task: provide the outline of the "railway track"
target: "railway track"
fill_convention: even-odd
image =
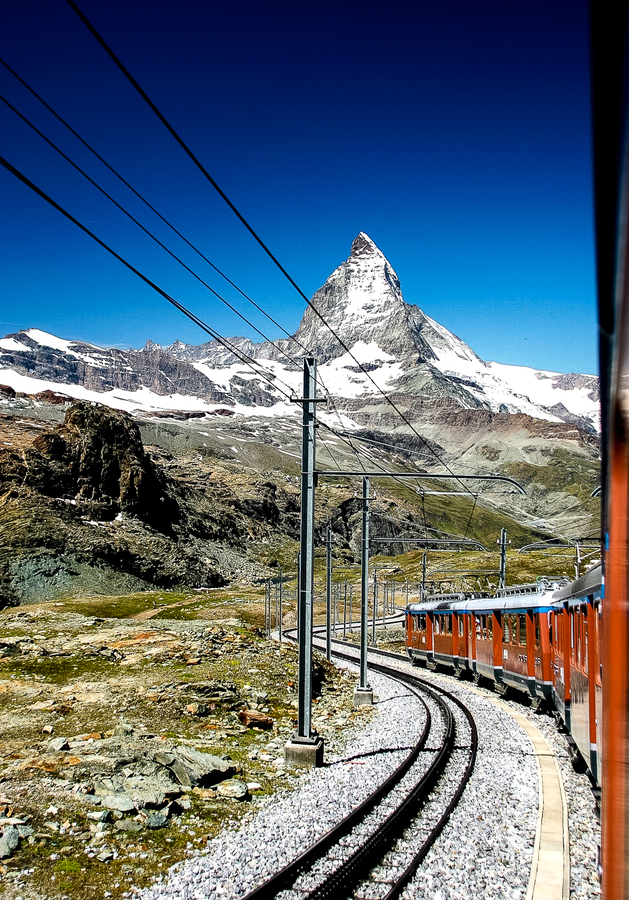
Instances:
[[[456,697],[424,682],[414,673],[402,671],[391,662],[369,662],[372,669],[403,683],[421,702],[425,716],[425,725],[417,742],[397,768],[362,804],[292,862],[246,896],[246,900],[264,900],[280,896],[284,900],[321,900],[325,898],[385,898],[391,900],[399,896],[441,832],[465,787],[474,767],[477,745],[476,726],[470,713]],[[354,645],[335,641],[334,656],[357,663],[358,652]]]

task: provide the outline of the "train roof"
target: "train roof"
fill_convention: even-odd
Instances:
[[[422,602],[407,605],[408,613],[432,612],[499,611],[517,610],[534,608],[547,610],[557,606],[556,591],[567,579],[563,577],[543,578],[534,583],[514,586],[498,590],[494,596],[483,592],[473,592],[438,595],[432,595]]]
[[[557,590],[554,596],[555,600],[563,602],[567,600],[576,599],[594,593],[601,591],[603,586],[602,565],[598,564],[592,568],[581,577]]]
[[[469,612],[500,611],[514,611],[534,609],[539,611],[548,610],[558,605],[554,599],[554,594],[551,588],[536,591],[515,593],[509,595],[474,601],[468,604],[467,608]]]
[[[464,610],[468,601],[463,593],[459,594],[441,595],[431,597],[421,602],[409,604],[406,611],[414,613],[438,611],[446,612]]]
[[[515,596],[532,595],[544,593],[550,590],[555,591],[569,583],[568,577],[562,576],[541,576],[536,582],[527,584],[517,585],[501,588],[496,591],[496,598],[505,598]]]
[[[467,592],[456,592],[448,594],[435,594],[427,596],[425,600],[417,603],[408,604],[407,611],[414,613],[432,611],[442,611],[444,612],[465,610],[469,602],[484,597],[490,597],[488,593],[480,591],[469,591]]]

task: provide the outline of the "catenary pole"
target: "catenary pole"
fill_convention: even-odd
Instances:
[[[299,681],[297,739],[310,739],[312,730],[311,716],[312,709],[312,641],[314,572],[313,565],[314,524],[315,418],[316,361],[307,357],[304,361],[303,384],[303,419],[301,495],[300,573],[298,608],[299,632],[299,650],[298,673]]]
[[[326,630],[326,659],[331,660],[331,618],[332,596],[332,534],[330,525],[328,525],[326,536]]]
[[[368,644],[368,612],[369,590],[369,502],[370,484],[369,477],[363,477],[362,524],[361,571],[361,620],[360,643],[360,667],[359,682],[354,693],[354,701],[357,705],[373,702],[373,693],[368,682],[367,662]]]
[[[507,532],[505,528],[502,528],[499,542],[500,546],[500,565],[499,588],[504,588],[506,583],[506,561],[507,539]]]

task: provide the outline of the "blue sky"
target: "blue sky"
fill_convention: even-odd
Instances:
[[[85,13],[309,297],[347,256],[353,239],[360,230],[369,234],[397,270],[405,297],[465,340],[482,358],[561,371],[596,372],[594,261],[591,173],[587,6],[581,0],[511,4],[500,2],[317,2],[219,3],[214,0],[76,0]],[[5,9],[0,56],[223,271],[292,333],[305,305],[179,148],[63,0],[24,0]],[[65,337],[121,346],[142,346],[145,340],[203,342],[203,334],[6,171],[1,170],[0,332],[35,326]],[[2,155],[132,263],[224,335],[254,335],[106,201],[1,103]],[[174,238],[0,66],[1,93],[232,303],[238,297]],[[243,312],[272,338],[279,333],[251,309]]]

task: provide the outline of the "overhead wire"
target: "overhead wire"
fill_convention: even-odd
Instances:
[[[295,365],[299,363],[282,348],[277,345],[266,335],[237,310],[185,263],[133,216],[38,128],[1,94],[0,99],[20,118],[91,184],[98,190],[123,213],[205,287],[230,309],[234,312],[282,355]],[[322,379],[318,379],[334,409],[340,423],[340,414],[332,396],[323,383]],[[350,448],[355,455],[360,465],[364,469],[362,460],[351,440],[343,440]],[[274,381],[270,382],[275,388],[279,382],[292,394],[292,388],[274,373]],[[338,461],[329,447],[329,454],[335,465],[340,469]],[[137,193],[130,184],[121,178],[125,185],[136,194]],[[112,168],[91,148],[94,154],[110,168]],[[167,225],[171,225],[161,214],[156,213]],[[263,367],[256,359],[255,363],[259,368]],[[295,339],[296,345],[303,347],[300,342]],[[246,298],[259,308],[251,298]],[[152,206],[147,202],[148,207],[156,212]],[[209,262],[202,254],[198,251],[201,256]],[[231,284],[235,284],[224,276]],[[52,109],[45,104],[53,113]],[[179,234],[175,228],[172,229]]]
[[[279,352],[297,366],[296,361],[243,315],[172,251],[113,197],[93,179],[51,140],[7,100],[4,96],[0,95],[0,100],[8,107],[57,152],[64,159],[117,208],[200,283],[250,327]],[[285,386],[290,392],[291,387],[276,376],[277,380]]]
[[[163,222],[229,284],[302,350],[308,354],[308,349],[293,335],[292,335],[213,263],[144,197],[73,128],[4,60],[0,57],[0,63],[75,137],[113,174]],[[298,365],[297,361],[259,329],[200,277],[135,218],[89,176],[4,97],[0,96],[4,103],[92,184],[172,257],[275,349],[293,364]],[[340,414],[332,394],[319,376],[318,382],[323,389],[341,425]],[[365,469],[361,457],[357,452],[350,438],[348,438],[349,445],[361,467]],[[282,379],[277,380],[286,387],[291,388]],[[329,453],[335,464],[340,468],[332,453]]]
[[[301,349],[308,353],[306,348],[262,307],[245,292],[219,268],[197,247],[187,238],[139,192],[51,106],[1,57],[0,63],[77,139],[117,178],[170,229],[205,262],[246,300],[280,330]]]
[[[268,375],[256,360],[249,357],[227,339],[223,337],[195,314],[161,288],[102,240],[4,158],[0,156],[0,164],[23,183],[79,228],[145,283],[202,329],[214,339],[238,358],[272,386],[275,390],[284,395],[289,402],[293,399],[292,395],[285,392],[275,384],[275,380]]]
[[[380,387],[370,374],[354,355],[350,349],[274,255],[270,249],[225,193],[179,134],[149,97],[95,27],[91,23],[73,0],[65,0],[134,88],[148,105],[195,165],[212,186],[306,303],[368,379],[374,386],[378,392],[395,411],[402,420],[420,440],[437,460],[452,476],[456,477],[447,464],[414,427],[397,405]],[[472,492],[461,482],[462,488],[473,496]]]
[[[269,376],[258,361],[248,356],[173,297],[166,292],[119,254],[47,194],[4,158],[0,156],[0,164],[23,183],[79,228],[139,278],[197,325],[242,362],[249,367],[289,401],[294,400],[291,387],[285,384],[290,393],[287,393],[277,386],[276,379]],[[341,438],[346,443],[356,452],[348,441]],[[324,423],[320,423],[324,428],[328,427]],[[331,452],[330,457],[334,458]]]

